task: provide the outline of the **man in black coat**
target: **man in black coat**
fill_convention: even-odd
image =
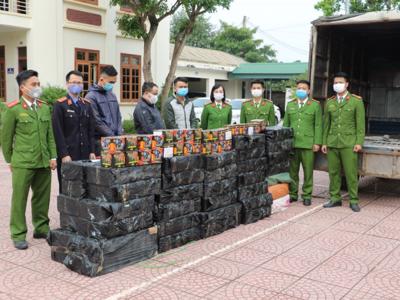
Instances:
[[[133,116],[136,132],[139,134],[153,134],[154,130],[164,129],[165,127],[159,111],[155,105],[158,100],[158,87],[155,83],[151,82],[145,82],[142,87],[142,96],[135,108]]]
[[[61,165],[70,161],[81,160],[95,159],[95,141],[94,136],[95,124],[93,114],[91,107],[90,101],[84,98],[80,97],[83,87],[83,79],[82,74],[78,71],[70,71],[66,76],[66,83],[68,91],[68,95],[58,100],[54,105],[53,110],[52,121],[55,140],[57,148],[57,166],[60,194],[61,192]]]

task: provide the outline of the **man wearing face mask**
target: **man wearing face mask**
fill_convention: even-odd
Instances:
[[[158,100],[158,87],[155,83],[151,82],[145,82],[142,87],[142,96],[135,108],[133,116],[136,131],[140,134],[153,134],[154,130],[165,129],[159,110],[155,106]]]
[[[116,96],[112,91],[117,78],[118,73],[113,66],[104,66],[101,71],[98,83],[91,86],[85,98],[91,102],[95,123],[96,155],[100,156],[100,138],[108,136],[117,136],[123,134],[122,124],[122,120],[118,101]]]
[[[51,123],[51,112],[47,104],[39,99],[42,93],[37,71],[27,70],[18,74],[16,78],[22,95],[19,100],[9,103],[3,117],[2,148],[5,161],[9,164],[12,175],[12,187],[13,187],[10,224],[11,236],[15,247],[20,250],[27,249],[29,245],[26,241],[27,228],[25,214],[29,190],[32,189],[31,205],[32,209],[32,220],[34,228],[33,238],[38,239],[45,239],[49,230],[49,220],[48,215],[51,186],[51,170],[57,169],[56,150]]]
[[[359,212],[360,208],[358,204],[358,153],[362,150],[365,134],[365,108],[361,97],[348,92],[349,79],[347,73],[339,72],[334,77],[334,84],[333,88],[337,95],[327,99],[324,112],[323,129],[323,141],[322,152],[327,154],[330,183],[329,189],[330,197],[330,201],[324,204],[325,209],[342,205],[342,201],[340,191],[342,171],[342,166],[345,174],[350,200],[350,208],[355,212]]]
[[[60,193],[62,192],[61,179],[61,167],[62,163],[66,163],[72,161],[79,160],[96,159],[95,148],[94,130],[95,125],[90,102],[80,96],[83,89],[83,75],[78,71],[70,71],[66,76],[66,84],[68,92],[67,96],[60,99],[54,104],[53,109],[52,121],[58,156],[57,161],[57,169]]]
[[[206,105],[202,111],[201,120],[201,126],[200,126],[203,130],[212,129],[222,128],[226,125],[230,125],[232,117],[232,108],[229,104],[225,103],[225,90],[223,86],[218,84],[212,88],[210,97],[211,103]]]
[[[240,121],[242,123],[248,123],[256,119],[264,119],[268,126],[274,126],[276,123],[274,106],[272,101],[270,100],[263,99],[263,95],[265,90],[264,82],[260,81],[253,81],[251,84],[251,93],[254,98],[243,103],[241,110]]]
[[[299,172],[301,164],[304,172],[304,178],[302,199],[305,206],[311,205],[313,185],[314,153],[319,151],[322,140],[322,114],[320,104],[318,101],[309,98],[310,88],[310,82],[303,80],[297,82],[296,98],[288,103],[284,119],[283,126],[293,128],[294,134],[294,152],[290,162],[290,176],[293,181],[290,185],[290,202],[298,201]]]
[[[167,129],[184,129],[197,128],[198,124],[196,118],[193,104],[187,96],[189,91],[188,86],[188,79],[183,77],[177,77],[174,81],[174,96],[166,102],[163,112],[164,121]]]

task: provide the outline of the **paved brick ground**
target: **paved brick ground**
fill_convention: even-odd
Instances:
[[[8,227],[11,189],[10,173],[2,159],[0,165],[0,299],[195,299],[400,299],[400,198],[387,193],[398,189],[398,183],[369,180],[364,180],[361,196],[362,213],[352,214],[347,206],[326,210],[321,209],[322,198],[315,198],[312,207],[306,208],[299,203],[280,213],[254,224],[242,226],[206,240],[199,241],[113,273],[92,279],[72,273],[62,265],[51,261],[49,248],[45,242],[33,240],[31,225],[28,240],[30,247],[27,251],[15,251],[9,239]],[[53,185],[53,194],[50,213],[52,229],[58,227],[58,217],[55,198],[58,185],[54,176]],[[316,173],[315,194],[324,197],[327,187],[327,176],[323,173]],[[30,224],[30,213],[28,208],[27,219]],[[385,192],[380,194],[376,190]]]

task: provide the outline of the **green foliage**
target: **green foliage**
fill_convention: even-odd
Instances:
[[[123,129],[125,134],[135,134],[136,132],[134,125],[134,123],[133,119],[128,119],[130,120],[123,120],[122,125]]]
[[[259,39],[255,39],[254,35],[256,34],[257,28],[252,29],[243,27],[237,27],[221,21],[221,29],[217,32],[213,42],[213,49],[224,51],[242,58],[249,62],[270,62],[275,61],[276,52],[271,46],[263,45],[263,40]]]
[[[186,41],[186,45],[195,47],[204,48],[211,48],[213,39],[215,34],[215,29],[214,27],[206,16],[202,15],[196,19],[192,33],[188,37]],[[180,10],[179,12],[175,14],[172,20],[170,30],[170,40],[173,44],[179,32],[181,32],[184,27],[187,26],[188,19],[184,11]]]
[[[40,99],[46,102],[51,105],[53,105],[55,101],[67,95],[67,93],[66,89],[62,87],[56,86],[47,85],[47,86],[43,88],[43,92],[41,97]]]
[[[296,82],[299,80],[307,80],[309,79],[309,75],[307,70],[305,73],[295,76],[287,80],[284,80],[272,83],[271,86],[272,91],[277,92],[286,92],[286,88],[291,88],[294,90],[296,87]]]
[[[374,11],[382,11],[400,9],[400,0],[350,0],[349,2],[350,6],[349,7],[350,13],[362,13]],[[339,12],[344,11],[346,0],[320,0],[315,6],[316,9],[322,11],[325,16],[331,16]]]

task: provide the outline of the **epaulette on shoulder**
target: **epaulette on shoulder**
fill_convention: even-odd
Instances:
[[[57,102],[61,103],[65,102],[68,98],[65,96],[63,97],[58,99]]]
[[[19,100],[15,100],[7,104],[7,107],[10,108],[14,107],[15,106],[19,103]]]
[[[43,104],[49,105],[49,103],[45,101],[38,99],[36,101]]]
[[[252,99],[248,99],[242,102],[244,103],[248,103],[248,102],[252,101]]]
[[[312,100],[312,101],[318,104],[320,104],[320,101],[313,99]]]
[[[332,100],[336,100],[336,95],[335,95],[333,96],[332,96],[327,99],[328,101]]]
[[[354,94],[352,94],[356,99],[361,100],[362,100],[362,97],[358,95]]]

